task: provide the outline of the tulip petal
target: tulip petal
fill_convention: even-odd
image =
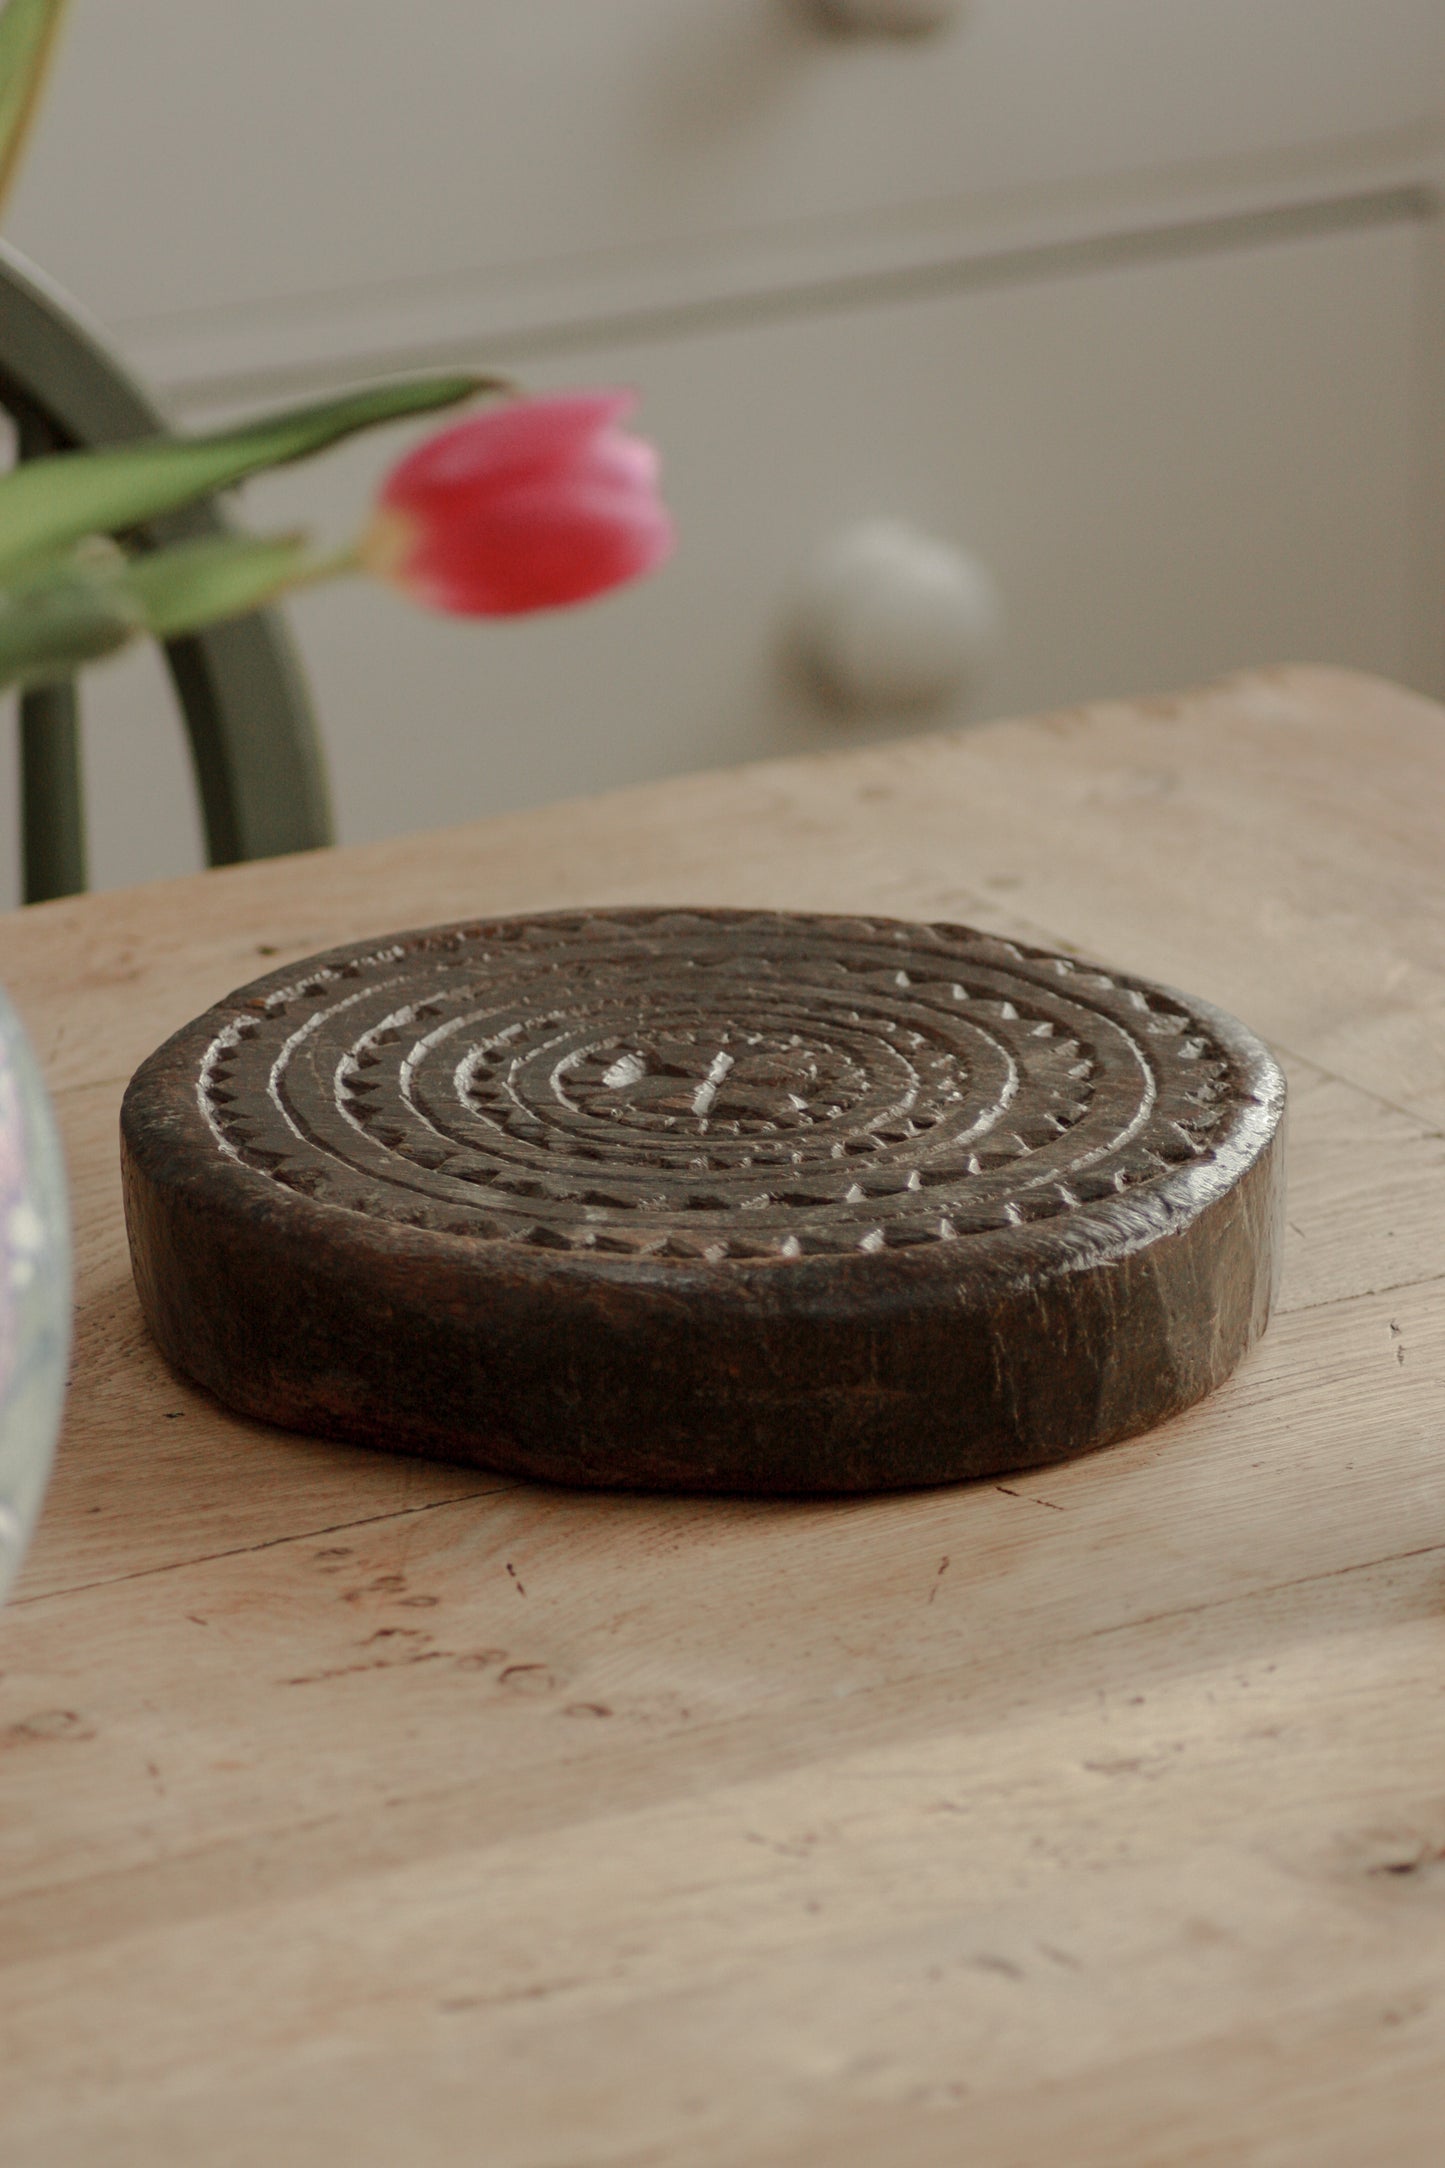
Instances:
[[[572,465],[591,441],[636,409],[636,395],[629,391],[605,391],[544,400],[520,400],[468,419],[432,436],[397,465],[383,490],[383,502],[404,503],[433,492],[475,488],[510,477],[558,470]]]
[[[630,392],[602,391],[512,404],[446,430],[403,460],[385,484],[359,554],[368,569],[424,605],[461,615],[515,615],[582,602],[657,568],[673,549],[673,525],[657,494],[658,456],[652,445],[616,427],[636,402]]]

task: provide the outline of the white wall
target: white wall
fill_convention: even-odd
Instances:
[[[111,319],[120,343],[188,425],[409,362],[503,359],[530,384],[636,383],[683,533],[679,560],[653,583],[578,613],[500,627],[428,621],[361,585],[308,598],[293,611],[323,716],[344,839],[359,839],[670,771],[919,726],[915,715],[846,720],[819,703],[788,655],[788,615],[808,553],[842,521],[899,514],[982,555],[1005,597],[1005,636],[987,676],[936,720],[1155,689],[1244,664],[1313,656],[1433,682],[1433,526],[1419,480],[1435,440],[1433,320],[1441,4],[1406,0],[981,0],[935,42],[828,39],[801,0],[547,0],[245,0],[77,0],[73,32],[12,223],[12,235]],[[153,657],[96,673],[87,734],[99,884],[184,869],[200,849],[180,741]],[[247,517],[349,531],[397,437],[252,486]],[[13,805],[0,789],[0,881],[13,880]]]

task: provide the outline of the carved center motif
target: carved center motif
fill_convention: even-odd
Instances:
[[[673,1033],[615,1041],[569,1057],[556,1074],[558,1095],[578,1111],[648,1130],[717,1137],[772,1134],[838,1118],[855,1105],[867,1089],[869,1075],[861,1063],[839,1048],[806,1040],[800,1033],[749,1031],[739,1026],[706,1032],[679,1026]]]
[[[962,928],[760,914],[632,911],[448,927],[314,960],[300,981],[278,976],[242,993],[204,1058],[199,1094],[218,1148],[275,1181],[332,1207],[479,1239],[709,1262],[854,1253],[941,1242],[1069,1213],[1208,1159],[1228,1108],[1231,1063],[1180,999]]]

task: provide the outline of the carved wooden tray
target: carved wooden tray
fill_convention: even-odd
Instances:
[[[1168,990],[957,926],[765,913],[640,909],[552,915],[428,929],[334,951],[259,979],[177,1033],[131,1080],[122,1115],[126,1206],[136,1281],[153,1332],[173,1364],[238,1410],[298,1429],[581,1484],[805,1494],[926,1484],[1052,1461],[1140,1432],[1216,1387],[1265,1326],[1275,1269],[1282,1180],[1283,1078],[1264,1046],[1222,1011]]]

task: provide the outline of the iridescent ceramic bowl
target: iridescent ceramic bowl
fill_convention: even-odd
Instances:
[[[66,1185],[59,1141],[36,1061],[13,1008],[0,992],[0,1600],[13,1579],[41,1503],[60,1423],[70,1343],[71,1263]]]

